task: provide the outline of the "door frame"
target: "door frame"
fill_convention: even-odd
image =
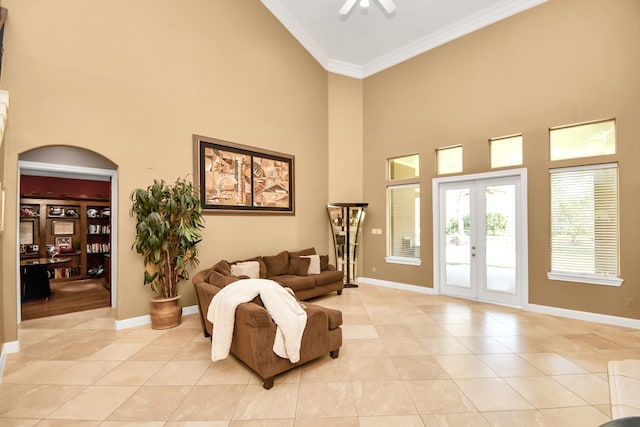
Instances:
[[[520,182],[520,194],[516,201],[517,205],[516,209],[519,214],[519,219],[517,233],[520,238],[516,247],[518,260],[521,267],[517,271],[516,279],[521,285],[520,291],[521,295],[519,307],[524,307],[528,305],[529,301],[528,258],[528,244],[527,169],[522,168],[491,172],[434,178],[432,182],[433,234],[433,287],[436,294],[441,294],[441,283],[440,264],[442,260],[440,254],[440,233],[444,232],[441,227],[440,185],[445,184],[466,181],[470,181],[510,177],[517,177]],[[480,299],[473,300],[497,304],[501,304],[493,301],[485,301]]]
[[[115,309],[117,300],[117,270],[118,256],[117,252],[118,244],[118,214],[118,200],[117,196],[118,182],[118,175],[117,170],[48,163],[20,160],[18,162],[18,188],[20,188],[20,177],[23,169],[34,170],[53,173],[59,176],[67,173],[71,179],[75,175],[83,175],[109,177],[111,181],[111,192],[110,196],[111,210],[111,289],[111,301],[110,306]],[[16,275],[16,285],[17,295],[16,299],[17,309],[17,324],[21,324],[21,309],[20,274]],[[19,253],[20,239],[19,233],[16,233],[16,271],[20,272],[20,257]],[[16,207],[20,208],[20,190],[17,193]],[[19,230],[20,215],[18,213],[17,217],[16,230]]]

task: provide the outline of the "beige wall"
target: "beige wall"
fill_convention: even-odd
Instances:
[[[5,265],[6,265],[4,253],[4,244],[6,232],[4,230],[0,235],[0,306],[4,313],[4,301],[6,300],[4,296],[7,291],[3,285],[1,285],[4,281],[4,272],[6,269]],[[4,157],[5,149],[4,134],[0,139],[0,180],[3,189],[5,185],[4,166]],[[5,316],[0,315],[0,344],[10,341],[5,339]],[[3,345],[0,345],[0,355],[2,355]],[[5,227],[6,229],[6,218],[4,218]],[[15,336],[14,338],[11,340],[15,340]]]
[[[640,199],[638,195],[638,165],[640,161],[640,81],[637,77],[640,66],[640,3],[635,0],[554,0],[476,32],[366,79],[364,85],[364,196],[370,203],[365,245],[364,276],[432,288],[433,272],[431,182],[435,175],[435,148],[463,144],[465,174],[489,171],[488,138],[520,133],[524,135],[524,166],[528,169],[529,303],[635,318],[640,318],[640,308],[625,308],[627,297],[640,301],[640,264],[637,259],[640,248]],[[616,117],[618,150],[616,155],[589,159],[585,163],[618,161],[620,166],[620,186],[621,273],[625,283],[620,288],[550,281],[545,277],[550,268],[549,241],[549,168],[571,164],[576,162],[550,162],[548,154],[548,127]],[[370,236],[370,227],[385,227],[385,170],[380,166],[389,157],[416,153],[421,155],[422,223],[422,265],[418,267],[385,264],[385,236]]]
[[[142,259],[130,250],[135,227],[128,214],[132,189],[149,185],[155,177],[170,180],[193,172],[192,133],[295,155],[296,174],[296,216],[207,215],[201,250],[201,267],[207,267],[222,258],[232,260],[248,256],[313,246],[326,253],[331,248],[327,233],[325,205],[328,199],[327,72],[311,57],[258,0],[245,1],[229,0],[117,0],[107,3],[96,0],[67,0],[63,2],[4,0],[2,5],[9,10],[1,86],[11,94],[11,115],[5,141],[6,147],[7,227],[2,244],[4,265],[16,265],[17,165],[19,153],[41,146],[60,145],[83,147],[107,157],[118,166],[118,224],[117,319],[124,319],[148,314],[151,291],[142,285]],[[15,267],[2,271],[4,341],[16,340]],[[183,306],[196,304],[191,284],[182,284]]]
[[[335,74],[329,74],[328,94],[329,114],[329,156],[331,160],[329,164],[329,198],[331,202],[363,202],[362,160],[363,136],[363,81]]]
[[[434,149],[453,144],[463,144],[465,173],[488,171],[488,138],[522,132],[525,139],[525,165],[529,172],[529,302],[640,319],[638,310],[623,307],[627,297],[640,301],[640,265],[634,258],[640,251],[640,233],[637,164],[640,159],[638,136],[640,83],[636,77],[640,64],[639,2],[632,0],[555,0],[436,49],[362,81],[327,74],[258,1],[158,0],[123,1],[68,0],[64,2],[1,0],[9,10],[1,87],[12,94],[2,173],[7,191],[6,229],[1,238],[0,343],[16,340],[16,277],[17,161],[20,153],[39,147],[57,145],[83,147],[105,156],[117,165],[119,175],[118,320],[147,314],[151,292],[141,285],[141,259],[130,250],[134,227],[128,213],[130,191],[160,177],[169,180],[192,172],[191,137],[194,133],[296,155],[296,216],[207,215],[201,252],[202,267],[222,258],[232,259],[313,245],[329,252],[330,243],[326,225],[326,201],[369,201],[361,260],[362,276],[432,287],[431,182],[435,171]],[[549,253],[548,167],[554,166],[548,160],[547,127],[611,117],[618,120],[618,154],[590,161],[620,161],[621,265],[624,286],[617,288],[548,281]],[[385,159],[417,152],[421,155],[423,266],[417,267],[385,264],[385,236],[369,234],[372,227],[385,229]],[[183,305],[194,304],[192,288],[185,284]]]

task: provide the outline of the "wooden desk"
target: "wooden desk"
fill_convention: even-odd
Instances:
[[[48,266],[60,264],[71,261],[71,258],[39,258],[20,261],[21,276],[21,297],[22,301],[37,299],[47,298],[51,296],[51,292],[49,280]]]

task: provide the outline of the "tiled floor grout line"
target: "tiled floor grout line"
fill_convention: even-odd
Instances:
[[[433,414],[430,409],[431,402],[414,395],[416,390],[438,383],[447,384],[463,396],[477,412],[468,415],[477,421],[484,420],[490,425],[498,420],[532,419],[544,420],[553,425],[569,425],[587,415],[594,426],[611,416],[603,412],[609,408],[598,401],[611,401],[608,386],[606,361],[619,356],[640,357],[640,345],[634,346],[640,332],[626,328],[605,326],[459,300],[429,296],[423,297],[403,292],[363,286],[342,297],[330,296],[313,302],[342,310],[345,318],[343,348],[340,359],[336,380],[330,370],[318,376],[313,365],[303,366],[297,374],[276,378],[275,389],[287,387],[298,396],[292,403],[294,418],[284,424],[306,427],[310,422],[299,398],[304,384],[315,383],[319,389],[332,390],[340,382],[355,400],[356,384],[365,394],[354,401],[356,416],[344,425],[358,426],[358,418],[377,426],[391,415],[378,415],[366,390],[373,391],[382,366],[395,390],[403,390],[412,401],[404,404],[426,425],[437,419],[465,420],[465,413],[445,412]],[[118,412],[124,418],[132,416],[130,399],[138,392],[147,391],[146,387],[180,384],[182,379],[159,375],[171,362],[190,368],[190,384],[182,386],[184,394],[166,416],[165,425],[176,425],[186,409],[206,412],[206,408],[188,407],[199,400],[191,401],[213,364],[198,372],[200,364],[208,359],[205,350],[209,343],[202,338],[199,324],[193,316],[185,316],[185,325],[161,334],[141,329],[112,332],[94,328],[105,328],[100,318],[84,319],[80,313],[77,319],[58,319],[25,325],[22,351],[8,358],[5,376],[10,376],[10,384],[0,383],[0,396],[6,397],[9,390],[42,388],[44,384],[29,385],[30,365],[33,360],[39,361],[42,369],[56,361],[71,361],[73,366],[89,369],[93,360],[87,351],[96,348],[92,355],[113,344],[111,353],[103,353],[106,362],[113,355],[141,344],[140,348],[94,378],[90,372],[77,374],[72,381],[82,381],[84,375],[92,379],[76,396],[92,387],[117,383],[118,375],[126,375],[138,365],[126,363],[138,361],[147,369],[134,377],[133,391],[96,424],[109,425],[108,419]],[[466,376],[481,375],[491,373],[533,409],[526,411],[482,411],[474,391],[470,394],[461,385],[468,387],[496,383],[482,378],[467,381]],[[240,397],[259,385],[254,375],[246,376],[246,368],[231,360],[225,367],[225,375],[241,375],[227,379]],[[566,399],[556,406],[536,390],[536,384],[549,384]],[[249,426],[253,422],[242,415],[243,408],[238,405],[228,419],[217,424],[229,426],[235,420]],[[157,360],[151,352],[156,348],[182,346],[167,356],[169,360]],[[212,377],[205,380],[212,390],[223,390],[229,387]],[[0,420],[18,412],[3,404],[0,398]],[[475,373],[454,361],[470,361],[482,370]],[[42,422],[63,407],[62,403],[50,406]],[[73,358],[72,348],[78,349],[84,356]],[[581,393],[582,383],[592,387]],[[497,370],[499,362],[511,364]],[[52,375],[50,383],[61,382]],[[187,418],[210,417],[196,414]],[[65,340],[78,341],[68,346]],[[374,330],[375,338],[366,336]],[[37,413],[27,409],[23,414]],[[77,331],[96,336],[89,337]]]

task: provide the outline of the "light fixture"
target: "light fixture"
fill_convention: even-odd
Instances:
[[[395,12],[396,6],[393,0],[377,0],[386,12],[387,14],[391,14]],[[348,15],[358,0],[346,0],[342,7],[340,8],[339,13],[341,15]],[[359,0],[360,7],[367,9],[370,5],[370,0]]]

